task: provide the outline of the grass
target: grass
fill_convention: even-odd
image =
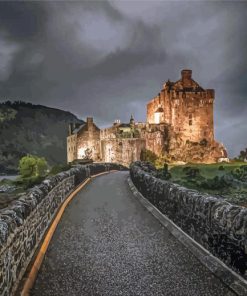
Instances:
[[[173,165],[169,165],[169,171],[171,175],[170,181],[181,185],[188,188],[193,189],[216,196],[222,197],[228,201],[235,204],[241,205],[247,207],[247,173],[243,167],[244,165],[247,169],[247,163],[243,162],[231,162],[229,163],[199,164]],[[191,174],[191,170],[196,171],[193,176],[193,171]],[[244,178],[243,176],[244,171]]]
[[[247,163],[243,162],[234,162],[230,163],[223,163],[203,164],[197,164],[175,165],[170,167],[170,174],[171,172],[173,178],[177,178],[179,179],[185,177],[185,172],[182,170],[186,167],[198,168],[200,171],[200,173],[203,177],[208,178],[212,178],[216,176],[222,176],[233,171],[235,169],[239,168],[244,165],[247,165]],[[224,168],[224,170],[219,170],[220,166]]]

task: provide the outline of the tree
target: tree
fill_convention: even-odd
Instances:
[[[162,170],[162,178],[166,180],[169,180],[171,178],[171,174],[168,169],[168,164],[166,163],[165,162]]]
[[[46,173],[48,166],[46,161],[44,157],[40,158],[36,156],[31,155],[27,155],[27,156],[22,157],[19,162],[19,167],[20,175],[25,178],[32,177],[44,176]]]
[[[240,160],[244,160],[247,159],[247,147],[245,150],[241,151],[240,152],[239,158]]]

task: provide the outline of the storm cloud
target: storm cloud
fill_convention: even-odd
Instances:
[[[214,88],[216,92],[215,111],[215,122],[216,138],[225,144],[232,156],[236,156],[242,148],[247,147],[247,126],[246,122],[247,106],[246,100],[247,86],[247,37],[246,33],[247,21],[247,2],[229,1],[122,1],[46,2],[0,2],[0,101],[11,100],[22,100],[67,110],[72,112],[81,118],[91,115],[99,126],[110,125],[116,118],[128,122],[131,112],[137,121],[145,121],[146,103],[159,92],[165,80],[179,80],[181,68],[189,68],[193,70],[193,78],[205,88]]]

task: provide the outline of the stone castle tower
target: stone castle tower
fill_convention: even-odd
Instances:
[[[146,136],[149,142],[152,137],[152,131],[156,126],[156,134],[159,130],[158,138],[162,141],[159,145],[153,143],[148,143],[148,148],[158,154],[163,152],[169,156],[174,160],[204,162],[213,162],[220,158],[227,157],[225,148],[214,140],[214,131],[213,110],[215,94],[213,89],[204,89],[198,83],[192,79],[192,70],[181,70],[181,79],[176,82],[167,81],[158,95],[147,104],[147,123],[150,128],[146,128],[148,132]],[[151,148],[156,146],[156,150]]]

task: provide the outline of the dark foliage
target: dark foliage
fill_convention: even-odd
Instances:
[[[49,165],[53,165],[66,162],[66,138],[68,131],[68,126],[70,122],[80,123],[84,122],[79,120],[72,113],[61,110],[19,101],[13,102],[8,101],[0,104],[0,157],[1,169],[0,173],[6,173],[9,171],[16,171],[17,173],[19,159],[28,154],[32,154],[40,157],[44,157],[48,161]]]
[[[188,178],[195,178],[199,176],[200,174],[200,170],[197,168],[189,167],[185,167],[183,170]]]
[[[160,171],[159,169],[158,177],[164,180],[168,180],[171,179],[171,175],[168,169],[168,164],[166,163],[164,163],[164,165],[162,169]]]
[[[40,184],[45,178],[46,177],[38,176],[33,176],[33,177],[18,179],[15,181],[14,180],[14,184],[17,186],[19,186],[23,187],[24,190],[26,190],[33,187],[34,186]]]
[[[224,176],[220,177],[219,176],[215,176],[215,177],[211,179],[207,179],[201,183],[201,185],[203,188],[212,190],[219,189],[224,189],[230,186],[229,185],[226,181],[225,182]]]

